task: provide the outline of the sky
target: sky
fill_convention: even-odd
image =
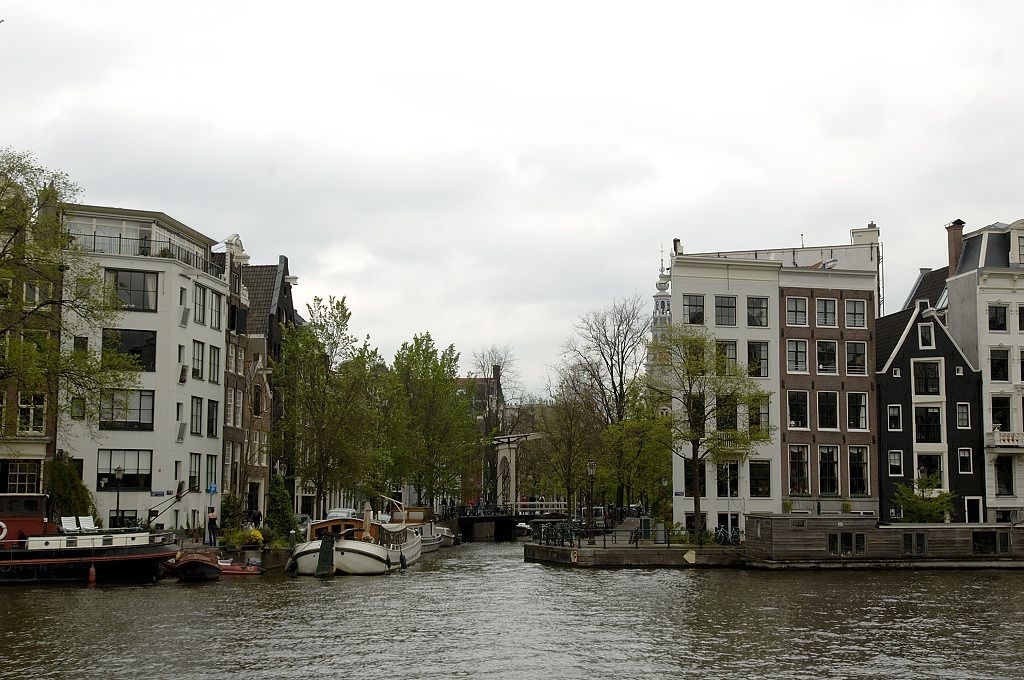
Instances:
[[[971,229],[1024,217],[1024,42],[1024,4],[1011,2],[645,2],[392,2],[388,3],[74,2],[0,2],[0,146],[33,152],[42,164],[68,172],[81,186],[85,203],[161,211],[218,240],[237,232],[255,263],[272,263],[284,253],[299,281],[294,297],[303,305],[314,296],[347,296],[353,327],[389,355],[416,333],[429,331],[439,345],[455,344],[465,359],[482,347],[508,344],[514,349],[526,391],[540,393],[578,316],[624,297],[653,294],[661,252],[678,236],[687,252],[808,245],[847,243],[850,229],[877,222],[884,248],[886,311],[898,311],[919,269],[946,263],[945,224],[961,217]]]

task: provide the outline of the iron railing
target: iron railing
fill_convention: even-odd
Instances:
[[[101,254],[111,254],[168,258],[175,259],[210,275],[224,279],[224,267],[194,251],[188,249],[169,239],[139,239],[120,236],[106,236],[94,234],[82,234],[71,232],[70,236],[83,251]]]

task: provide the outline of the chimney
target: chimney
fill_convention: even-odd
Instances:
[[[679,238],[673,238],[673,254],[680,254],[682,251]]]
[[[965,222],[958,218],[946,226],[947,234],[948,249],[949,269],[948,276],[955,276],[957,267],[963,247],[963,229]]]
[[[492,367],[492,377],[496,385],[500,383],[501,370],[501,366],[495,363]]]

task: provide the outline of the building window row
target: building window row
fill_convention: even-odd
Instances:
[[[750,498],[771,498],[771,462],[767,460],[747,460],[748,474],[748,489]],[[739,462],[735,461],[716,464],[716,494],[718,498],[738,498],[740,481],[739,468]],[[698,464],[698,482],[700,497],[707,498],[707,471],[705,462],[701,460]],[[684,496],[692,497],[689,481],[690,462],[686,461],[683,466],[684,472]]]
[[[820,340],[814,342],[816,374],[821,375],[839,375],[838,341]],[[859,341],[847,341],[845,345],[845,375],[867,375],[867,343]],[[804,339],[791,339],[786,341],[787,359],[787,373],[809,373],[808,360],[808,351],[809,341]]]
[[[816,298],[815,303],[815,321],[817,327],[826,328],[839,328],[839,311],[838,300],[833,298]],[[845,300],[844,310],[845,314],[845,328],[852,329],[862,329],[867,328],[867,301],[862,299]],[[786,297],[786,317],[787,325],[804,327],[809,326],[808,317],[808,297]]]
[[[681,298],[681,309],[680,322],[686,324],[705,324],[705,296],[700,294],[683,294]],[[714,295],[715,313],[715,326],[738,326],[738,300],[737,296]],[[746,315],[748,327],[769,327],[769,298],[751,296],[746,298]]]
[[[840,447],[836,445],[819,445],[818,450],[817,472],[818,484],[818,496],[839,496],[841,487],[840,480]],[[810,479],[810,445],[789,445],[789,492],[791,496],[807,496],[811,494]],[[869,480],[869,454],[867,446],[851,446],[848,449],[849,496],[860,497],[870,495]]]
[[[818,391],[816,395],[817,405],[817,428],[821,430],[840,430],[839,393],[834,391]],[[809,392],[802,390],[789,390],[787,394],[787,413],[789,429],[810,429]],[[868,430],[868,394],[860,392],[846,392],[846,430]]]

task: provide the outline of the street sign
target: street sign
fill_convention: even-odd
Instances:
[[[208,488],[208,493],[211,494],[215,494],[219,491],[216,484],[211,484]]]

